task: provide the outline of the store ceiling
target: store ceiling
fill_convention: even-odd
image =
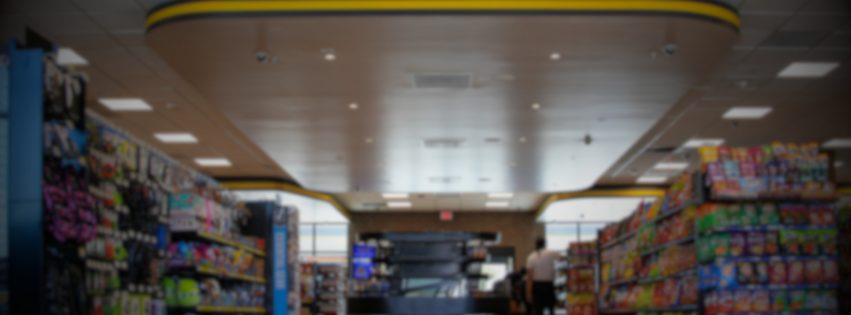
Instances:
[[[412,195],[413,210],[443,210],[432,192],[462,192],[461,207],[472,210],[487,197],[465,192],[509,190],[530,191],[517,194],[509,209],[533,210],[543,199],[540,192],[567,189],[567,184],[632,185],[639,175],[655,173],[651,168],[662,159],[683,159],[682,155],[667,152],[694,137],[722,137],[731,145],[754,145],[775,141],[823,141],[837,137],[851,138],[851,89],[851,22],[851,9],[845,0],[759,0],[731,1],[739,10],[743,25],[737,41],[718,65],[689,53],[690,41],[704,37],[677,37],[681,52],[673,58],[653,61],[646,57],[665,42],[664,25],[637,27],[636,18],[614,20],[619,29],[601,33],[585,42],[571,42],[573,34],[588,32],[541,28],[539,33],[513,31],[510,27],[541,27],[537,21],[500,23],[485,17],[468,21],[445,21],[446,33],[426,32],[431,41],[385,46],[380,43],[410,31],[421,22],[387,19],[366,24],[374,36],[362,39],[326,33],[344,24],[314,23],[268,43],[269,50],[281,56],[292,53],[299,65],[280,57],[278,63],[259,65],[254,58],[257,27],[233,25],[235,30],[250,28],[243,51],[231,50],[225,61],[258,71],[249,81],[258,84],[232,94],[222,82],[182,74],[183,70],[203,65],[169,63],[169,56],[156,53],[145,39],[144,21],[149,2],[144,0],[11,0],[0,3],[0,39],[23,38],[23,26],[28,26],[55,43],[72,48],[88,59],[91,65],[80,68],[90,75],[89,107],[189,166],[195,157],[225,156],[234,163],[231,168],[198,168],[214,176],[257,176],[293,179],[306,187],[330,191],[349,209],[369,209],[368,204],[382,201],[374,191],[427,191],[421,203]],[[411,74],[430,72],[473,73],[474,88],[451,96],[411,89]],[[792,61],[841,61],[841,66],[822,79],[778,79],[775,75]],[[267,116],[254,110],[233,110],[242,96],[257,91],[282,92],[267,79],[295,82],[304,95],[280,95],[253,103],[269,111]],[[154,106],[153,113],[111,113],[96,102],[99,97],[142,97]],[[775,110],[761,121],[741,121],[736,129],[720,117],[731,106],[772,106]],[[152,137],[153,132],[178,131],[194,133],[201,142],[191,145],[163,145]],[[464,154],[448,150],[429,152],[423,148],[422,139],[464,139],[463,150],[479,152]],[[486,33],[450,51],[445,40],[459,40],[482,31],[486,26],[506,31]],[[334,42],[324,41],[315,36],[294,42],[303,49],[292,51],[282,41],[312,34],[327,34]],[[266,116],[284,119],[271,128],[257,128],[247,120],[264,120]],[[480,180],[463,187],[430,182],[429,177],[438,183],[455,177]],[[602,176],[567,174],[567,165],[587,163],[588,172]],[[851,166],[836,167],[837,181],[851,184]],[[684,25],[676,28],[678,33],[702,29],[701,22],[676,20]],[[703,76],[682,59],[699,60],[712,69]],[[638,34],[611,45],[599,40],[618,36],[625,29]],[[333,47],[339,59],[324,63],[320,49]],[[295,122],[287,119],[309,117],[316,108],[333,114]],[[276,76],[267,69],[288,64],[293,72]],[[836,150],[836,161],[851,162],[851,150]],[[633,58],[631,63],[607,64],[601,57]],[[405,166],[416,159],[434,161],[421,169]],[[636,103],[637,113],[610,103]],[[349,35],[365,34],[367,26],[355,25]],[[593,139],[591,147],[581,143],[582,138],[589,130]],[[547,59],[554,50],[564,57],[557,62]],[[277,127],[287,131],[277,137],[267,134]],[[438,54],[428,55],[423,47],[437,47]],[[628,68],[635,76],[613,76]],[[601,94],[598,98],[575,95],[582,92]],[[221,71],[228,64],[202,67]],[[606,90],[590,83],[608,81]],[[346,109],[350,102],[358,102],[357,111]],[[657,83],[649,86],[629,86],[644,81]],[[339,129],[330,134],[322,132],[335,124]],[[530,110],[535,101],[543,105],[539,111]],[[457,23],[471,23],[469,32]],[[691,70],[677,75],[679,66]],[[334,92],[322,99],[315,94]],[[798,36],[791,44],[782,39]],[[417,121],[404,119],[419,114]],[[304,72],[313,65],[316,73]],[[656,36],[641,36],[643,30]],[[438,115],[438,109],[453,115]],[[611,159],[596,161],[585,157]],[[419,133],[404,130],[431,130]]]

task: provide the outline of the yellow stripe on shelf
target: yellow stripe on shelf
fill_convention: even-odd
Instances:
[[[238,273],[223,272],[215,269],[204,267],[196,267],[197,272],[205,274],[213,275],[222,276],[229,278],[261,283],[265,283],[266,282],[264,278],[253,276],[237,274]]]
[[[280,190],[299,194],[328,202],[338,210],[343,215],[347,218],[351,219],[349,212],[338,203],[331,195],[308,190],[294,185],[277,182],[266,181],[250,182],[234,182],[220,181],[221,186],[231,190],[256,190],[261,189]]]
[[[265,251],[255,248],[249,246],[226,238],[216,235],[202,231],[198,231],[197,234],[201,237],[213,241],[226,245],[231,246],[242,249],[258,256],[263,257],[265,256]]]
[[[738,28],[741,24],[736,11],[724,6],[702,1],[672,0],[620,0],[602,1],[598,0],[526,1],[449,1],[441,0],[419,1],[268,1],[216,1],[202,0],[166,5],[150,13],[146,21],[146,28],[150,29],[154,25],[166,20],[196,15],[259,13],[286,13],[361,12],[416,12],[441,11],[462,13],[467,12],[505,12],[509,13],[538,12],[568,13],[573,12],[607,12],[628,14],[633,13],[658,13],[696,15],[723,21]]]
[[[575,198],[590,197],[664,197],[665,193],[665,189],[614,189],[612,190],[592,190],[576,192],[555,194],[549,196],[537,211],[535,215],[536,217],[540,216],[547,207],[552,203],[559,200]]]

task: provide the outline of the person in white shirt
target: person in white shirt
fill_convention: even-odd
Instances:
[[[554,315],[554,308],[556,300],[555,295],[555,290],[553,282],[555,277],[555,265],[561,254],[557,252],[544,249],[546,244],[544,239],[541,238],[536,241],[536,251],[529,255],[526,266],[527,270],[527,288],[526,293],[527,304],[531,304],[534,310],[533,315],[542,315],[545,308],[549,310],[549,314]]]

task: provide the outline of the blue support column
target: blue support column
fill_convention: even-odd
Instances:
[[[42,314],[43,298],[43,253],[44,249],[42,223],[42,169],[43,165],[42,142],[43,104],[42,96],[43,90],[43,67],[42,58],[43,52],[39,49],[19,49],[13,41],[9,46],[10,66],[9,143],[9,262],[10,314]]]

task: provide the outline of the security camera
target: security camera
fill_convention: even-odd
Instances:
[[[263,51],[258,51],[255,53],[255,57],[256,57],[258,62],[262,63],[266,63],[269,59],[270,55],[267,52]]]
[[[678,50],[678,46],[675,44],[669,44],[662,47],[661,50],[666,56],[671,56]]]

